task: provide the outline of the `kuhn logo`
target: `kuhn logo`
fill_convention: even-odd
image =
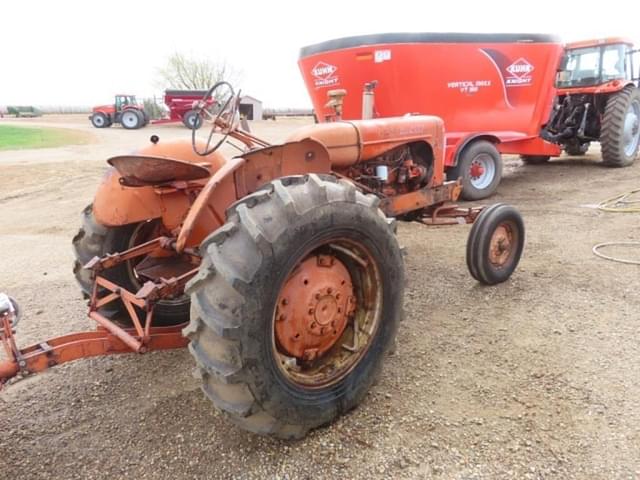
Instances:
[[[319,62],[314,67],[311,72],[314,77],[319,78],[327,78],[333,74],[337,71],[337,67],[333,65],[327,64],[323,62]]]
[[[524,58],[520,58],[514,62],[505,69],[511,75],[505,79],[507,86],[522,86],[529,85],[532,80],[531,74],[535,67]]]
[[[318,62],[311,70],[311,74],[313,75],[316,88],[317,87],[322,87],[335,85],[338,83],[338,79],[337,75],[335,75],[338,69],[336,66],[322,62]]]

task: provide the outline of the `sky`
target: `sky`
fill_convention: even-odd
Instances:
[[[173,52],[225,61],[242,71],[242,91],[261,100],[267,108],[311,107],[297,64],[299,48],[334,38],[371,33],[406,32],[553,33],[567,41],[608,36],[627,36],[640,45],[639,5],[632,1],[610,9],[592,7],[593,3],[573,0],[524,2],[485,0],[437,2],[396,0],[340,1],[260,1],[248,0],[229,2],[191,0],[187,1],[72,1],[4,0],[0,9],[0,104],[57,105],[88,106],[111,102],[115,93],[131,93],[141,97],[161,95],[157,72]],[[621,8],[630,14],[621,15]]]

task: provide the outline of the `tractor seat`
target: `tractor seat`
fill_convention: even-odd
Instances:
[[[169,158],[140,155],[125,155],[112,157],[106,161],[115,168],[122,176],[120,183],[129,187],[149,186],[167,184],[176,181],[185,181],[202,179],[210,176],[210,171],[205,164],[197,164]]]

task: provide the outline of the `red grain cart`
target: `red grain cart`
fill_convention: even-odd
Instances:
[[[169,117],[151,122],[157,124],[177,122],[182,122],[188,128],[193,128],[194,124],[197,129],[202,125],[202,118],[194,109],[194,102],[200,101],[207,92],[203,90],[165,90],[164,101],[169,110]],[[207,101],[208,105],[213,105],[213,101],[210,97]]]
[[[494,192],[500,181],[502,170],[501,153],[548,156],[560,155],[562,148],[539,137],[540,131],[549,119],[555,95],[554,80],[563,52],[563,45],[554,36],[533,34],[396,33],[359,36],[328,41],[302,48],[299,65],[319,122],[334,120],[335,113],[332,102],[327,103],[327,94],[346,94],[340,101],[342,108],[342,119],[349,120],[370,117],[387,117],[418,113],[440,116],[444,121],[446,134],[445,163],[448,177],[463,179],[463,197],[470,200],[485,198]]]

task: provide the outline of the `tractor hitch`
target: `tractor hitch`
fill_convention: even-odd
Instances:
[[[25,376],[42,371],[60,364],[83,358],[124,353],[144,353],[148,351],[182,348],[190,341],[181,334],[186,323],[165,327],[151,327],[151,314],[144,325],[137,324],[132,328],[123,328],[92,310],[89,316],[99,324],[96,330],[73,333],[49,339],[21,349],[16,346],[15,329],[20,312],[16,302],[4,293],[0,293],[0,340],[4,347],[6,359],[0,361],[0,391],[8,380],[19,375]],[[121,291],[124,299],[134,295],[129,292]]]

